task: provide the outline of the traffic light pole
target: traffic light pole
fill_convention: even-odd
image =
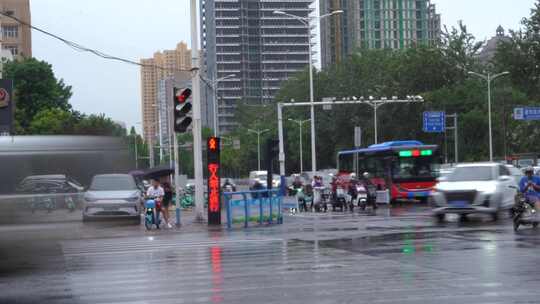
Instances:
[[[181,185],[180,185],[179,162],[179,149],[177,136],[174,132],[173,134],[173,138],[174,160],[174,175],[176,199],[176,208],[175,212],[176,218],[176,225],[179,226],[181,225],[181,207],[180,200],[181,202],[180,193]]]
[[[193,135],[194,153],[195,193],[195,221],[204,221],[204,194],[202,148],[202,130],[201,117],[200,82],[199,57],[199,41],[197,23],[197,0],[191,0],[191,36],[192,58],[192,81],[193,103]]]

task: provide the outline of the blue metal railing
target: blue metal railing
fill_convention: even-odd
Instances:
[[[282,210],[282,203],[283,197],[280,190],[276,189],[277,190],[259,190],[253,191],[231,192],[222,193],[225,201],[227,216],[227,227],[231,230],[234,219],[234,207],[242,207],[244,215],[244,227],[247,228],[250,221],[250,209],[254,206],[258,207],[259,216],[258,223],[263,225],[265,211],[265,207],[267,207],[269,214],[267,222],[271,225],[273,223],[274,209],[277,209],[277,215],[276,220],[278,225],[283,223]],[[238,199],[239,196],[242,199]]]

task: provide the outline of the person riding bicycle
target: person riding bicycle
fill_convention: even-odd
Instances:
[[[520,180],[519,187],[521,192],[528,195],[529,196],[535,197],[536,199],[540,198],[540,177],[535,175],[534,174],[534,168],[529,166],[524,170],[525,172],[525,176]]]

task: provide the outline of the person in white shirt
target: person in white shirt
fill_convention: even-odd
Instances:
[[[165,195],[164,189],[160,186],[160,182],[157,180],[152,180],[152,186],[148,188],[146,195],[147,197],[155,200],[156,202],[156,209],[158,212],[158,216],[160,211],[161,212],[168,212],[168,209],[162,210],[164,209],[162,205],[164,195]],[[168,213],[166,216],[165,213],[164,214],[164,219],[168,228],[172,228],[172,226],[168,221]]]
[[[152,185],[147,190],[146,196],[155,200],[161,202],[162,199],[164,195],[164,190],[160,185],[159,181],[157,180],[152,180]]]

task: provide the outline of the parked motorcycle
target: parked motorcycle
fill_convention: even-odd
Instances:
[[[189,186],[184,190],[182,191],[180,201],[180,205],[182,209],[190,208],[194,206],[194,201],[193,196],[194,190],[190,187]]]
[[[76,205],[72,197],[71,196],[67,196],[65,200],[67,208],[69,211],[70,212],[74,212],[76,208]]]
[[[33,213],[38,210],[43,210],[43,209],[47,211],[47,213],[50,213],[56,209],[56,202],[54,198],[41,196],[37,196],[29,199],[31,206],[31,212]]]
[[[526,195],[528,194],[518,193],[515,205],[512,209],[514,230],[517,231],[521,225],[531,225],[535,228],[537,228],[540,221],[537,210],[535,205],[536,201],[536,198]]]

